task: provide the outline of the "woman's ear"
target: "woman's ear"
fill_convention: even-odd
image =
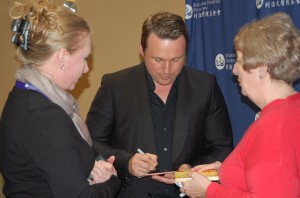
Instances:
[[[57,54],[57,60],[59,64],[58,64],[60,69],[63,70],[65,70],[67,66],[67,64],[66,64],[69,57],[69,53],[67,49],[63,48],[59,50]]]
[[[258,74],[259,78],[263,79],[268,73],[268,65],[264,64],[265,65],[260,66],[259,71],[259,76]]]

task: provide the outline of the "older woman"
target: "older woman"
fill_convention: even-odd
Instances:
[[[260,116],[249,128],[240,142],[235,149],[222,164],[219,161],[212,164],[196,166],[191,170],[219,169],[220,184],[212,182],[199,174],[195,173],[191,174],[192,180],[184,183],[181,191],[192,197],[238,197],[236,198],[245,197],[300,197],[300,188],[300,124],[299,120],[300,114],[300,95],[293,89],[292,83],[300,77],[300,35],[299,31],[293,24],[291,19],[287,14],[281,13],[277,13],[258,21],[253,22],[243,27],[235,38],[235,46],[237,54],[237,61],[232,72],[237,76],[242,94],[246,96],[258,106],[261,110]]]
[[[4,194],[8,197],[54,197],[69,198],[80,197],[84,198],[93,197],[114,197],[120,187],[120,183],[116,176],[116,171],[112,164],[114,160],[113,156],[106,161],[95,162],[95,156],[91,148],[92,144],[86,125],[79,115],[75,99],[64,90],[73,90],[80,76],[88,71],[87,59],[92,50],[92,44],[90,28],[85,20],[62,6],[56,6],[45,0],[39,0],[17,5],[15,8],[20,8],[20,15],[13,20],[12,29],[15,33],[12,40],[17,46],[17,56],[24,66],[16,72],[17,81],[6,102],[0,121],[0,170],[5,178]]]

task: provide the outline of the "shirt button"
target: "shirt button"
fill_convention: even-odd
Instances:
[[[164,131],[168,130],[165,128],[167,127],[163,128],[163,132]]]
[[[168,149],[166,148],[164,148],[165,153]]]

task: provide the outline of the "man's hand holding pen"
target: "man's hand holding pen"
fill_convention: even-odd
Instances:
[[[158,164],[157,159],[158,159],[157,155],[152,154],[148,153],[145,153],[140,150],[130,159],[128,166],[130,174],[137,177],[141,177],[145,175],[150,172],[155,171],[157,170],[157,166]]]

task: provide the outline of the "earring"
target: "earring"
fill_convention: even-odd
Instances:
[[[60,64],[60,68],[61,70],[65,70],[64,63],[62,61]]]
[[[64,54],[59,64],[60,66],[60,68],[61,70],[65,70],[65,66],[64,68],[65,62],[65,57]]]
[[[258,76],[261,80],[263,77],[260,73]]]

